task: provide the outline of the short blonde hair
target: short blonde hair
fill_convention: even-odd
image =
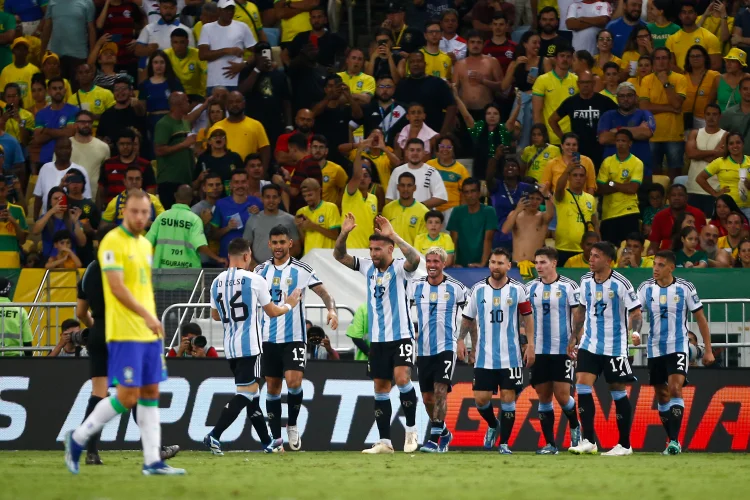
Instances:
[[[425,258],[426,257],[430,255],[437,255],[441,260],[444,264],[447,260],[447,256],[448,258],[447,252],[442,247],[434,246],[429,248],[425,254]]]
[[[303,180],[300,186],[300,190],[303,191],[308,190],[313,191],[318,191],[321,187],[319,183],[316,179],[312,178],[308,178]]]

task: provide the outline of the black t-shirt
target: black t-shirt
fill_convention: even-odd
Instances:
[[[263,124],[271,144],[275,144],[276,140],[284,131],[283,101],[291,101],[286,75],[281,71],[276,70],[259,74],[254,86],[250,92],[246,94],[246,115],[259,121]],[[240,73],[240,81],[244,80],[254,70],[248,67]]]
[[[338,152],[338,145],[350,142],[349,124],[352,119],[352,111],[350,106],[346,105],[340,105],[335,108],[328,107],[319,115],[315,119],[314,132],[323,135],[328,139],[329,159],[332,161],[341,165],[343,159],[342,155]]]
[[[228,188],[231,175],[234,170],[243,168],[244,162],[238,153],[231,151],[221,157],[214,157],[208,150],[198,157],[195,166],[193,179],[196,180],[202,171],[206,170],[220,175],[226,190],[228,195]]]
[[[294,67],[290,66],[287,71],[291,85],[293,109],[295,113],[300,109],[306,108],[311,109],[314,105],[322,100],[325,96],[324,90],[326,77],[328,73],[328,69],[323,66],[319,65],[311,67],[301,65]]]
[[[408,53],[415,52],[426,44],[423,32],[414,28],[408,27],[401,32],[395,34],[395,40],[393,48],[393,52],[403,51]]]
[[[318,55],[317,60],[319,64],[328,67],[333,67],[343,59],[344,54],[348,47],[347,43],[340,35],[326,31],[324,35],[318,38]],[[288,47],[289,56],[292,60],[297,57],[303,48],[310,40],[311,31],[299,33],[293,38]]]
[[[395,100],[406,103],[418,102],[424,106],[426,114],[426,118],[425,123],[436,132],[440,132],[444,119],[444,111],[448,106],[455,105],[455,100],[451,90],[447,83],[440,78],[432,76],[426,76],[422,78],[406,78],[401,80],[398,85],[394,97]]]
[[[105,136],[112,145],[116,144],[119,135],[124,128],[134,127],[138,130],[146,130],[146,125],[145,118],[138,116],[132,106],[128,106],[127,108],[119,109],[112,107],[104,111],[100,118],[96,136],[104,141]],[[140,150],[145,151],[143,143]]]
[[[81,215],[79,219],[81,222],[88,220],[95,232],[101,223],[101,213],[92,200],[88,199],[77,200],[68,198],[68,204],[69,208],[76,207],[81,209]],[[86,233],[87,241],[85,246],[78,249],[77,254],[82,263],[85,267],[95,259],[95,253],[93,243],[93,235],[90,233]]]
[[[385,77],[393,76],[390,70],[390,66],[387,59],[379,58],[379,57],[375,59],[373,67],[373,76],[376,81],[380,78]],[[392,53],[392,58],[396,67],[402,59],[401,55],[398,53]]]
[[[611,99],[599,93],[594,93],[590,99],[584,99],[578,94],[568,98],[557,108],[557,113],[560,117],[569,116],[571,121],[571,130],[579,136],[579,151],[584,155],[590,157],[597,170],[602,162],[603,148],[598,142],[597,133],[599,119],[605,112],[619,108]]]
[[[89,264],[82,278],[79,282],[77,288],[77,298],[88,302],[95,325],[99,324],[103,324],[105,316],[105,305],[101,269],[98,261],[95,260]]]
[[[543,59],[546,57],[552,58],[555,56],[555,52],[558,46],[572,46],[572,38],[567,37],[560,34],[549,40],[541,39],[539,53],[540,57],[540,70],[542,67]]]
[[[372,98],[371,102],[363,107],[363,118],[358,121],[364,126],[364,136],[368,137],[372,130],[380,127],[383,131],[387,145],[392,147],[395,139],[403,128],[408,122],[406,118],[406,113],[408,104],[395,101],[392,105],[385,108],[381,108],[377,100]]]

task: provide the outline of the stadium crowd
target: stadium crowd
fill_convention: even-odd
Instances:
[[[435,245],[445,249],[453,267],[486,267],[492,247],[506,247],[523,274],[530,274],[534,252],[546,243],[557,247],[561,266],[586,268],[592,244],[603,239],[619,246],[619,267],[650,267],[657,249],[673,249],[683,267],[750,267],[748,176],[750,145],[750,77],[746,72],[750,30],[750,11],[743,1],[670,0],[554,1],[527,2],[418,0],[388,3],[384,20],[367,47],[360,48],[329,29],[326,6],[315,0],[260,1],[232,0],[5,0],[0,19],[0,166],[0,267],[81,268],[94,259],[98,229],[119,225],[128,189],[144,189],[152,199],[152,224],[147,236],[155,247],[154,268],[224,267],[229,241],[241,235],[251,242],[255,263],[269,259],[268,231],[279,224],[287,226],[295,242],[292,253],[297,258],[316,248],[333,248],[344,214],[354,213],[358,223],[348,242],[349,248],[367,248],[375,216],[383,214],[406,241],[422,252]]]

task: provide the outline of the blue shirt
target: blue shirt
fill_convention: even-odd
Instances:
[[[163,111],[169,111],[169,105],[168,100],[172,91],[183,91],[184,89],[179,81],[175,82],[172,89],[168,81],[160,83],[152,83],[149,78],[139,84],[139,100],[146,100],[146,107],[147,113],[151,113]]]
[[[4,167],[5,170],[9,170],[15,164],[24,163],[24,157],[21,145],[20,144],[15,137],[7,133],[0,135],[0,144],[3,147],[5,156]]]
[[[493,248],[500,246],[508,248],[512,247],[512,233],[507,234],[503,234],[500,229],[510,213],[515,207],[524,194],[532,191],[532,186],[519,181],[515,190],[506,190],[505,184],[499,179],[498,184],[495,191],[491,194],[492,204],[495,209],[498,221],[497,230],[493,239]]]
[[[47,0],[5,0],[4,12],[19,16],[21,22],[25,22],[38,21],[42,19],[44,14],[40,6],[47,6]]]
[[[614,37],[612,52],[617,57],[621,58],[624,52],[625,47],[633,29],[637,27],[646,27],[646,24],[639,20],[638,24],[632,26],[626,23],[623,18],[620,18],[609,22],[606,26],[606,29],[610,31]]]
[[[80,108],[66,103],[60,110],[54,110],[49,106],[45,107],[36,114],[35,119],[35,128],[62,129],[75,122],[75,116]],[[41,149],[40,158],[40,163],[43,164],[52,161],[56,140],[54,139],[44,144]]]
[[[222,257],[227,257],[229,244],[233,239],[242,237],[246,223],[250,216],[248,209],[253,205],[257,206],[259,210],[263,210],[263,205],[261,200],[250,195],[245,202],[239,204],[235,202],[232,196],[228,196],[217,201],[211,223],[214,227],[221,228],[226,227],[231,219],[239,216],[241,223],[238,227],[226,233],[220,241],[219,255]]]
[[[645,121],[653,133],[656,128],[655,118],[651,112],[639,109],[636,109],[633,114],[625,115],[621,114],[618,109],[605,112],[600,118],[598,126],[597,134],[617,128],[626,127],[636,127]],[[648,140],[634,140],[633,144],[630,152],[644,163],[644,175],[651,175],[652,171],[652,157]],[[604,148],[603,157],[606,158],[617,153],[615,145],[606,145]]]

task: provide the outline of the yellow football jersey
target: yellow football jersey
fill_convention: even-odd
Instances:
[[[358,189],[354,194],[350,195],[345,186],[342,201],[342,214],[352,213],[356,221],[356,226],[349,234],[347,240],[347,248],[369,248],[369,238],[374,232],[374,219],[378,214],[378,204],[377,197],[369,192],[365,198]]]
[[[395,232],[411,245],[413,245],[416,236],[426,231],[424,216],[429,210],[425,205],[418,201],[414,200],[411,206],[403,206],[400,200],[394,200],[383,207],[383,216],[389,220]]]
[[[643,175],[643,162],[631,153],[624,161],[620,161],[617,155],[610,156],[603,161],[597,179],[597,183],[605,184],[611,182],[626,184],[631,182],[642,183]],[[639,213],[637,194],[627,194],[618,192],[603,196],[602,216],[603,220]]]
[[[417,235],[412,246],[424,256],[428,250],[433,247],[441,247],[449,254],[453,254],[455,251],[455,247],[452,239],[448,233],[441,232],[435,240],[431,239],[430,234],[426,232],[421,234]]]
[[[314,210],[307,206],[299,209],[296,214],[304,216],[314,223],[326,229],[336,229],[341,227],[341,216],[337,207],[335,204],[321,200],[319,204]],[[305,254],[315,248],[319,248],[330,249],[334,248],[335,240],[327,237],[316,231],[306,231],[304,239]]]

